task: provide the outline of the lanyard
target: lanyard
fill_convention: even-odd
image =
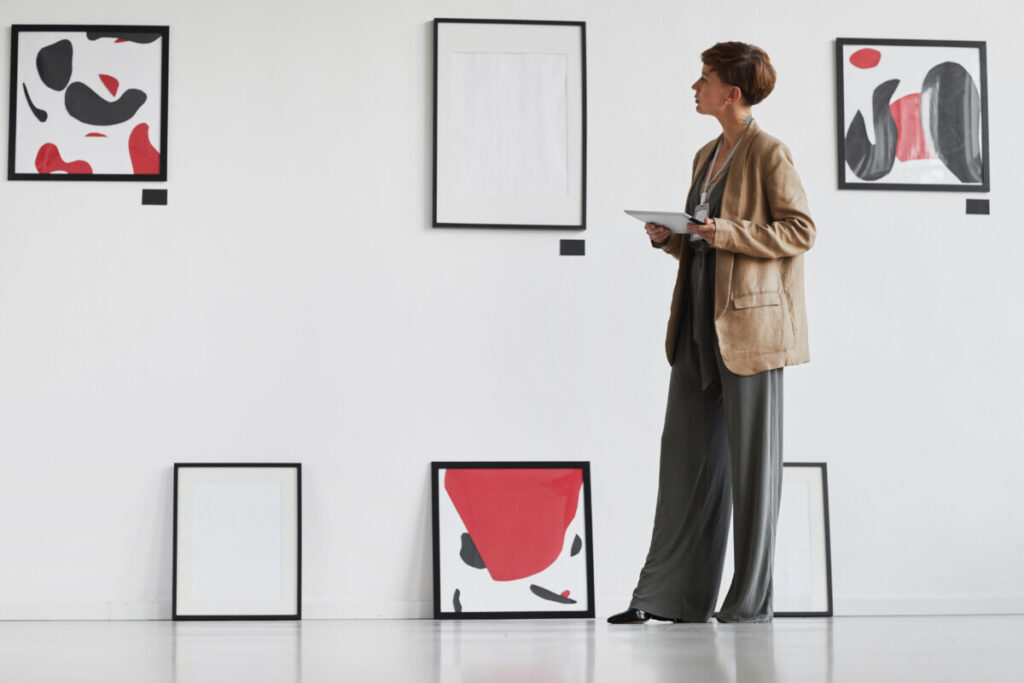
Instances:
[[[722,166],[714,176],[710,177],[711,170],[715,167],[720,149],[721,142],[716,146],[714,156],[706,174],[701,194],[701,198],[700,205],[706,204],[708,195],[708,188],[715,183],[728,167],[731,160],[746,132],[744,132],[733,147]]]

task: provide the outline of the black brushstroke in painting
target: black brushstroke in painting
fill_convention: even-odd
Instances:
[[[981,183],[983,175],[982,156],[980,145],[981,107],[979,91],[970,73],[962,66],[954,62],[944,62],[932,68],[924,78],[921,95],[921,110],[922,118],[927,116],[928,126],[937,156],[960,181],[966,183]]]
[[[465,563],[470,566],[479,569],[484,569],[486,566],[475,545],[471,537],[468,533],[463,533],[461,537],[461,544],[460,556]]]
[[[888,174],[893,167],[898,137],[898,128],[890,109],[890,100],[899,83],[899,79],[893,79],[880,84],[874,91],[872,108],[874,125],[875,145],[871,144],[868,138],[863,115],[858,110],[851,123],[845,136],[845,158],[851,169],[858,178],[869,181],[878,179]]]
[[[48,118],[48,114],[46,111],[36,107],[31,98],[27,89],[27,85],[23,82],[23,89],[29,108],[37,119],[41,122],[45,122]]]
[[[88,39],[92,41],[104,38],[112,38],[121,40],[127,42],[140,43],[144,44],[153,42],[162,37],[157,33],[105,32],[95,32],[91,31],[86,33]]]
[[[140,90],[130,89],[124,92],[120,98],[112,102],[105,100],[89,87],[79,81],[70,85],[65,94],[65,107],[70,115],[81,122],[91,125],[115,125],[126,122],[134,116],[147,99],[146,94]]]
[[[563,604],[576,604],[577,601],[546,589],[536,585],[531,584],[530,589],[535,595],[546,600]]]
[[[577,534],[574,539],[573,543],[571,547],[571,556],[575,556],[579,554],[582,548],[582,541],[579,535]]]
[[[461,592],[459,589],[456,589],[454,593],[453,600],[453,605],[455,613],[461,613],[463,609],[460,598]]]
[[[36,58],[36,65],[40,78],[47,87],[57,91],[63,90],[69,83],[72,73],[73,46],[69,40],[65,39],[40,49]]]

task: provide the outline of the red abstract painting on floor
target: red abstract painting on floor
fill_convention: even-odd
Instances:
[[[568,527],[575,517],[583,481],[582,471],[577,469],[450,469],[445,472],[444,487],[462,520],[492,578],[497,581],[511,581],[534,575],[552,565],[562,552]]]

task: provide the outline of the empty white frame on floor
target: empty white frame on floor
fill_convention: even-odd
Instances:
[[[773,582],[773,609],[775,617],[808,617],[833,616],[829,518],[826,463],[784,463],[782,489],[779,514],[776,530]],[[730,528],[725,566],[717,605],[721,607],[732,581],[733,571],[733,536]]]
[[[434,19],[434,159],[433,226],[440,227],[538,228],[585,229],[586,222],[586,119],[585,23],[569,22],[456,19]]]
[[[296,463],[177,463],[174,476],[174,533],[172,618],[176,620],[301,619],[301,465]]]

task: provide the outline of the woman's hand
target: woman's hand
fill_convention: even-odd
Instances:
[[[706,240],[709,245],[714,245],[714,242],[716,230],[714,219],[708,217],[703,224],[690,223],[686,226],[692,233],[696,234]]]
[[[663,226],[652,223],[645,223],[644,227],[650,240],[658,245],[662,245],[668,241],[672,234],[671,230]]]

